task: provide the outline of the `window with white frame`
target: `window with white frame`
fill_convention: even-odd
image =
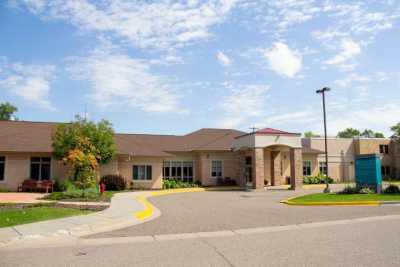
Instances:
[[[222,161],[220,160],[212,160],[211,169],[211,176],[214,178],[218,178],[223,176],[222,167]]]
[[[32,157],[31,160],[30,174],[30,178],[36,180],[40,181],[43,180],[50,180],[51,170],[51,158],[49,157]]]
[[[306,176],[310,176],[311,174],[311,161],[303,161],[303,175]]]
[[[193,181],[194,165],[193,161],[164,161],[163,172],[163,178],[166,179],[177,179],[185,181]]]
[[[133,180],[152,180],[152,166],[150,165],[133,165]]]
[[[4,156],[0,156],[0,181],[4,181],[5,177],[5,160],[6,160]]]
[[[319,170],[320,174],[322,174],[326,175],[327,173],[327,167],[326,162],[319,162]]]
[[[379,145],[380,153],[381,154],[389,154],[389,145]]]

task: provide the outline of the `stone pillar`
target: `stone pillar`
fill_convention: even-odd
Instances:
[[[279,151],[271,151],[271,165],[270,163],[271,169],[271,185],[276,186],[281,185],[282,180],[281,165],[281,152]]]
[[[264,148],[254,148],[252,162],[253,168],[252,166],[253,172],[253,189],[263,189],[264,187]]]
[[[302,160],[302,149],[300,148],[291,148],[290,151],[290,159],[291,179],[291,189],[295,190],[296,188],[300,188],[303,183],[303,179]]]

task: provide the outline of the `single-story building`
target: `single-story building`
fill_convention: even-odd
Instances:
[[[247,133],[232,129],[201,129],[185,135],[115,134],[115,140],[117,151],[115,158],[108,164],[100,167],[99,172],[100,176],[108,174],[119,174],[126,178],[127,183],[135,188],[158,189],[162,187],[162,180],[172,178],[199,182],[205,186],[216,185],[220,179],[230,179],[242,186],[248,185],[256,189],[263,188],[265,183],[272,185],[291,184],[296,187],[301,184],[304,176],[327,172],[324,154],[324,138],[301,138],[300,134],[266,128],[251,133]],[[53,179],[67,179],[70,175],[69,168],[52,156],[52,137],[59,123],[16,121],[0,121],[0,188],[14,190],[26,179],[44,180]],[[385,176],[396,176],[400,160],[400,149],[398,143],[390,139],[362,138],[348,139],[328,138],[329,175],[337,181],[354,181],[354,160],[356,155],[363,154],[380,153],[382,158],[382,171]]]

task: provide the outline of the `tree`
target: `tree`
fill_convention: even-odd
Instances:
[[[384,138],[384,134],[379,132],[374,132],[373,130],[369,129],[365,129],[361,134],[362,137],[369,138]]]
[[[52,138],[53,142],[52,144],[55,158],[61,160],[72,168],[73,179],[77,187],[81,189],[86,189],[92,187],[96,182],[96,171],[99,165],[105,164],[111,161],[115,154],[114,132],[110,123],[104,120],[98,123],[92,122],[77,116],[75,120],[68,124],[60,124]]]
[[[309,138],[314,137],[318,137],[319,135],[314,134],[312,131],[308,131],[304,133],[304,137]]]
[[[0,120],[11,120],[12,118],[17,119],[14,117],[14,113],[18,111],[18,108],[7,102],[0,104]]]
[[[360,136],[360,131],[356,129],[352,128],[348,128],[343,131],[340,131],[337,135],[337,137],[342,138],[351,138],[355,137]]]
[[[400,137],[400,123],[397,123],[397,124],[393,126],[389,129],[391,129],[391,131],[393,131],[395,136]]]

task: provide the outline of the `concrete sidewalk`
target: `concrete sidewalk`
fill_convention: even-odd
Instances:
[[[145,218],[138,218],[136,214],[146,208],[143,203],[139,201],[139,197],[146,197],[155,192],[147,191],[119,193],[112,198],[111,206],[105,210],[87,215],[78,216],[21,225],[13,226],[15,227],[0,228],[0,244],[4,245],[22,240],[55,237],[78,237],[108,231],[119,229],[148,221],[160,216],[160,211],[156,208],[152,206],[152,212]]]

